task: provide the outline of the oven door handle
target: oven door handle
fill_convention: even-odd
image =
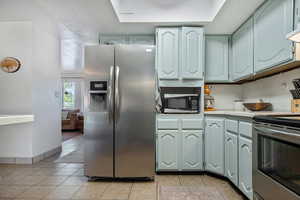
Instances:
[[[288,142],[300,144],[300,134],[298,134],[282,131],[269,128],[261,127],[254,127],[254,128],[258,133],[258,134],[270,137],[277,139],[283,140],[284,141],[288,141]]]

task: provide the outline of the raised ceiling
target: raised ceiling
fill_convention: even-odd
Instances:
[[[161,26],[194,25],[204,25],[206,34],[230,34],[238,28],[264,0],[226,0],[224,4],[218,13],[214,18],[212,22],[202,21],[175,21],[177,20],[166,22],[149,22],[145,23],[141,22],[127,23],[121,23],[118,18],[114,10],[110,0],[36,0],[40,7],[60,23],[66,26],[70,30],[80,37],[84,42],[97,42],[99,33],[112,34],[145,34],[154,33],[155,27]],[[168,6],[174,2],[183,2],[187,1],[194,2],[194,0],[124,0],[121,1],[145,1],[156,2],[155,6],[160,3],[161,12],[156,15],[162,15],[164,10],[175,10],[176,5],[172,5],[172,9]],[[217,3],[225,0],[209,0]],[[216,5],[214,9],[218,9]]]
[[[111,0],[114,10],[120,22],[212,22],[215,17],[222,7],[227,0],[161,0]]]

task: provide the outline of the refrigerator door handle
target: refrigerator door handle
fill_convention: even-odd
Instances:
[[[119,82],[120,70],[119,66],[116,66],[115,75],[116,73],[115,78],[115,110],[116,114],[115,116],[116,122],[118,122],[120,115],[120,97]]]
[[[113,101],[112,103],[113,88],[114,86],[113,85],[114,81],[113,80],[114,67],[112,66],[110,67],[109,82],[109,88],[108,93],[109,91],[108,98],[108,115],[109,123],[111,123],[113,119]]]

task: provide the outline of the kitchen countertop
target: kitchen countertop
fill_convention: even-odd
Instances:
[[[15,124],[26,123],[33,122],[34,120],[34,115],[0,115],[0,126],[3,125],[8,125]]]
[[[300,115],[300,113],[284,112],[265,111],[251,112],[253,111],[242,111],[224,110],[219,110],[215,111],[205,111],[204,114],[207,115],[223,115],[234,116],[247,117],[252,118],[255,116],[278,116],[291,115],[293,116]]]

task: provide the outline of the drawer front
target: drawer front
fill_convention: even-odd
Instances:
[[[240,121],[239,124],[239,131],[240,135],[247,137],[252,138],[252,123],[248,122],[246,122]]]
[[[234,133],[238,133],[238,121],[236,120],[226,119],[225,122],[225,126],[226,130]]]
[[[157,121],[157,125],[158,129],[179,129],[178,120],[179,119],[158,119]]]
[[[203,120],[201,119],[182,119],[182,129],[203,129]]]

